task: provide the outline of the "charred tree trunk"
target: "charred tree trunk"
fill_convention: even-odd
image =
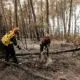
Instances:
[[[7,30],[7,22],[4,10],[4,7],[3,0],[0,0],[0,1],[2,12],[3,24],[4,28],[3,29],[3,34],[5,34]]]
[[[29,24],[31,23],[28,22],[30,13],[29,12],[28,7],[28,3],[27,5],[25,1],[24,0],[24,5],[25,11],[24,12],[25,24],[27,31],[27,38],[30,38],[29,33],[30,33]]]
[[[46,17],[47,29],[47,33],[49,33],[49,2],[50,1],[46,0]]]
[[[31,0],[30,1],[30,3],[32,11],[34,22],[35,24],[36,22],[36,17],[33,5],[33,1]]]
[[[72,9],[72,4],[73,0],[70,0],[70,8],[69,19],[68,30],[68,36],[70,36],[70,31],[71,25],[71,21]]]
[[[27,32],[25,31],[27,31],[25,23],[24,17],[21,5],[20,0],[18,0],[18,2],[20,9],[21,16],[22,24],[23,34],[26,46],[26,50],[27,48],[27,39],[26,41],[27,36]]]
[[[9,28],[12,29],[12,17],[11,6],[9,8]]]
[[[28,21],[29,31],[31,41],[33,37],[32,34],[32,28],[30,24],[32,24],[32,20],[31,9],[30,4],[30,0],[28,0]]]
[[[41,32],[40,35],[41,33],[40,37],[43,37],[44,35],[44,31],[43,20],[43,0],[41,0],[41,7],[40,5],[41,9]]]
[[[15,12],[15,26],[18,27],[18,21],[17,10],[17,0],[15,0],[14,4],[15,10],[14,14]]]
[[[3,18],[1,12],[0,15],[0,39],[4,34],[3,29],[4,31],[3,26]]]
[[[30,3],[32,11],[34,21],[34,25],[36,33],[37,40],[39,41],[40,39],[39,40],[39,35],[38,30],[36,24],[36,17],[33,5],[33,1],[31,0],[30,1]]]

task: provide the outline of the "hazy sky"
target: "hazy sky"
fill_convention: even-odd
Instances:
[[[14,8],[14,5],[11,0],[8,0],[6,3],[6,4],[5,8],[6,6],[9,10],[10,6],[11,6],[13,12]],[[20,1],[22,4],[24,0],[20,0]]]

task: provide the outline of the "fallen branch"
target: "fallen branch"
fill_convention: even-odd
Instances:
[[[50,51],[49,54],[58,54],[62,53],[71,52],[79,51],[80,49],[80,48],[76,48],[74,49],[67,50],[61,51],[55,51],[57,52]],[[41,53],[37,52],[28,52],[23,54],[21,53],[16,54],[16,56],[20,56],[33,55],[39,55]],[[0,58],[4,58],[4,54],[3,57],[1,54]]]
[[[80,49],[80,48],[76,48],[74,49],[67,50],[61,51],[55,51],[57,52],[50,51],[49,54],[57,54],[61,53],[72,52],[79,51]],[[39,55],[41,53],[39,52],[29,52],[31,53],[20,54],[16,54],[16,56],[20,56],[31,55]]]
[[[79,51],[80,49],[80,48],[77,48],[73,49],[61,51],[53,52],[49,54],[57,54],[61,53],[72,52]]]

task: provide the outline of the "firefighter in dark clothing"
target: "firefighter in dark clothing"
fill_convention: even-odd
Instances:
[[[15,54],[14,45],[19,49],[22,49],[18,46],[20,45],[17,45],[16,36],[18,33],[19,28],[14,28],[14,29],[5,34],[2,38],[1,41],[2,44],[6,54],[5,55],[5,61],[9,61],[10,58],[12,58],[15,64],[16,62],[18,65],[18,61]]]
[[[48,34],[47,34],[41,39],[40,48],[40,55],[41,53],[42,52],[45,47],[47,51],[47,58],[49,55],[49,50],[50,42],[50,38]]]

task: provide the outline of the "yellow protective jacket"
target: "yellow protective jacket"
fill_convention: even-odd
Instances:
[[[1,40],[4,45],[7,46],[13,42],[11,42],[11,38],[15,37],[14,36],[14,33],[15,32],[11,31],[10,32],[4,35]]]

